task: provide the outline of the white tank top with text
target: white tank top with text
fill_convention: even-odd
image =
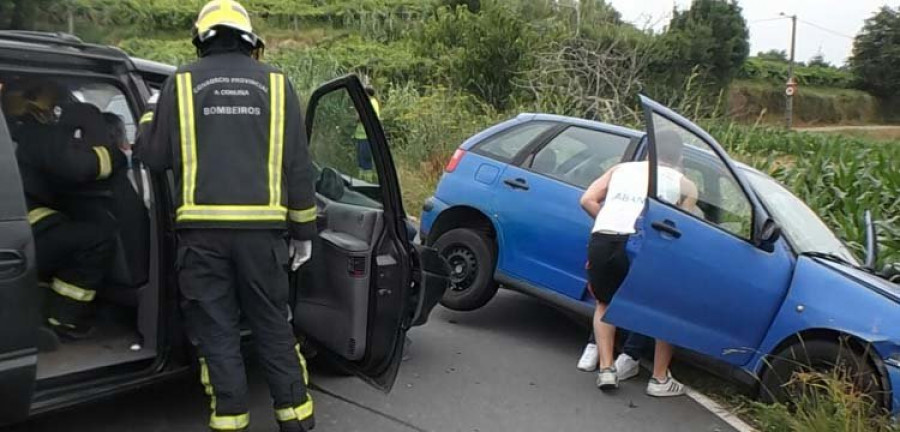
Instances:
[[[617,234],[635,234],[635,225],[644,207],[648,192],[649,162],[629,162],[620,164],[613,173],[610,179],[605,200],[595,220],[592,232],[596,233]],[[675,169],[664,166],[658,166],[658,197],[672,204],[678,204],[681,197],[681,180],[683,175]]]

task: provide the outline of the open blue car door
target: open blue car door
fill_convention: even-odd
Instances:
[[[605,320],[620,327],[665,340],[675,345],[705,354],[736,365],[743,365],[749,360],[765,335],[786,293],[791,275],[791,254],[781,243],[764,245],[758,240],[768,215],[720,145],[701,128],[653,100],[642,96],[641,100],[647,121],[650,169],[649,190],[644,212],[631,241],[632,263],[628,276],[612,301]],[[674,183],[681,194],[672,194]]]

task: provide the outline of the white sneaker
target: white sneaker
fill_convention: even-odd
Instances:
[[[585,346],[582,356],[578,362],[577,367],[580,371],[591,372],[597,369],[598,365],[598,348],[596,344],[590,343]]]
[[[609,368],[604,368],[599,370],[596,382],[597,387],[601,390],[609,390],[618,388],[618,379],[616,370],[613,366]]]
[[[646,392],[649,395],[655,397],[670,397],[679,396],[685,394],[685,386],[669,375],[665,381],[660,381],[655,378],[651,378],[648,384]]]
[[[621,353],[615,361],[615,367],[617,371],[618,378],[621,382],[635,377],[640,373],[640,363],[625,353]]]

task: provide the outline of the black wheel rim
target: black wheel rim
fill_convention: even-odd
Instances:
[[[471,288],[477,276],[478,266],[475,254],[470,248],[462,245],[453,245],[446,249],[444,255],[450,267],[450,290],[454,292],[461,292]]]

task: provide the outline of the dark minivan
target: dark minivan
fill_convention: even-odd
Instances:
[[[136,162],[127,172],[136,190],[113,190],[104,198],[132,208],[117,219],[116,255],[98,294],[96,327],[88,338],[62,343],[43,326],[42,306],[48,287],[36,276],[34,243],[16,159],[16,143],[12,139],[0,105],[0,427],[35,415],[105,397],[188,371],[194,363],[194,351],[183,335],[174,265],[175,238],[173,229],[172,174],[152,176]],[[399,185],[385,135],[358,78],[351,75],[326,83],[313,92],[307,104],[306,122],[310,148],[319,176],[316,184],[319,234],[311,261],[292,279],[291,302],[295,332],[307,352],[316,353],[318,361],[355,374],[383,390],[390,390],[398,372],[407,329],[423,324],[448,285],[446,263],[431,249],[414,244],[402,204]],[[131,58],[116,48],[84,43],[74,36],[56,33],[0,31],[0,85],[22,79],[43,80],[62,90],[68,102],[95,105],[100,111],[116,114],[124,120],[129,141],[133,143],[137,122],[151,97],[174,70],[172,66]],[[354,133],[361,122],[372,146],[377,181],[355,179]],[[81,199],[77,189],[69,199]]]

